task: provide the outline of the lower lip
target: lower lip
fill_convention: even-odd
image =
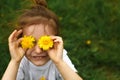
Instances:
[[[41,60],[47,57],[45,56],[34,56],[33,59],[36,60]]]

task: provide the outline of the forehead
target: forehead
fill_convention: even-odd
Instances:
[[[45,35],[55,35],[55,33],[54,29],[51,29],[53,28],[47,25],[39,24],[36,25],[31,25],[24,28],[23,29],[23,35],[27,35],[27,36],[31,35],[35,37],[39,37]]]

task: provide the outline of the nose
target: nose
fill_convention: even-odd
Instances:
[[[42,50],[37,44],[35,47],[35,52],[37,53],[41,53],[42,51]]]

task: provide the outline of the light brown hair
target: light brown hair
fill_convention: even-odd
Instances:
[[[30,25],[39,24],[48,25],[48,26],[53,28],[55,32],[55,35],[59,35],[59,23],[58,18],[54,12],[53,12],[49,9],[48,9],[46,0],[34,0],[32,1],[36,4],[35,5],[31,7],[32,8],[26,10],[20,17],[18,21],[18,25],[21,29],[25,27]]]

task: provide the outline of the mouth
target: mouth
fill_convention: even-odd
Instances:
[[[47,58],[47,55],[43,55],[41,56],[33,56],[32,58],[35,60],[41,60]]]

